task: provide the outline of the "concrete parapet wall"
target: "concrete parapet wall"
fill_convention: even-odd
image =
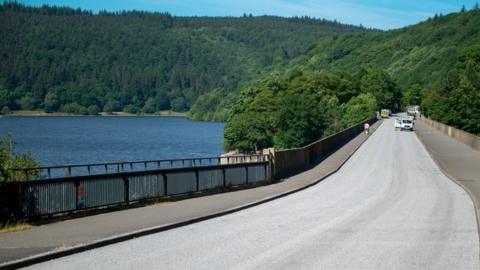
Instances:
[[[273,169],[275,178],[279,179],[300,171],[313,164],[327,157],[336,150],[348,142],[363,131],[364,129],[363,125],[367,122],[371,125],[377,121],[377,118],[372,118],[365,121],[363,121],[351,127],[322,139],[303,147],[299,148],[277,151],[274,152]]]
[[[469,146],[478,151],[480,151],[480,137],[475,135],[453,127],[447,125],[429,118],[424,117],[420,117],[419,120],[428,125],[440,131],[446,135],[451,137],[460,142]]]

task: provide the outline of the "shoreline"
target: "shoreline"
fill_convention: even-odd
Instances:
[[[150,114],[136,114],[121,112],[114,112],[110,113],[102,112],[96,115],[90,115],[80,114],[66,113],[60,112],[48,113],[41,111],[13,111],[12,113],[0,115],[0,117],[5,116],[11,116],[16,117],[14,116],[24,117],[35,116],[35,117],[39,116],[46,117],[83,117],[187,117],[187,113],[176,112],[168,111],[161,111],[156,113]]]

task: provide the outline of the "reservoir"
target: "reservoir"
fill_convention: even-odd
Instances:
[[[223,153],[222,146],[224,123],[190,121],[183,117],[103,116],[94,117],[88,116],[2,116],[0,120],[0,135],[4,136],[11,130],[16,146],[16,152],[31,151],[34,158],[40,161],[42,165],[53,165],[76,164],[147,160],[205,157],[217,156]]]

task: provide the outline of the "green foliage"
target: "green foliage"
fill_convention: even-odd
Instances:
[[[61,111],[76,112],[78,108],[68,104],[77,104],[86,108],[93,104],[108,112],[119,111],[155,113],[160,110],[188,111],[198,98],[215,89],[221,88],[226,93],[231,94],[248,78],[254,77],[259,70],[295,57],[306,51],[318,38],[346,32],[367,31],[362,28],[306,17],[289,19],[269,16],[235,18],[231,17],[178,17],[165,13],[152,13],[135,11],[111,13],[102,11],[97,14],[79,9],[43,6],[36,8],[8,1],[0,5],[0,78],[5,79],[5,89],[0,88],[0,108],[7,105],[12,109],[43,109],[47,111]],[[202,106],[207,96],[197,107],[198,111],[192,113],[196,119],[224,119],[225,107],[206,108]],[[202,116],[201,112],[212,112],[216,108],[219,112]],[[5,90],[16,95],[5,95]]]
[[[11,111],[8,106],[3,106],[1,111],[0,114],[10,114],[11,112]]]
[[[290,73],[287,80],[274,76],[261,81],[254,86],[245,88],[241,91],[232,108],[224,133],[224,147],[228,150],[236,149],[246,152],[273,146],[278,149],[301,147],[373,116],[378,106],[374,96],[368,93],[355,97],[354,94],[360,91],[357,84],[343,76],[333,74],[316,72]]]
[[[57,111],[60,105],[60,102],[56,94],[52,92],[48,92],[45,97],[44,102],[44,108],[45,112],[53,112]]]
[[[274,143],[275,147],[281,149],[301,147],[317,139],[321,136],[323,130],[322,130],[325,120],[322,116],[319,104],[309,95],[305,93],[302,93],[294,95],[288,93],[279,97],[278,106],[278,110],[275,124],[276,126],[276,132],[274,136]]]
[[[404,93],[404,95],[402,101],[403,108],[405,108],[410,105],[420,105],[422,101],[423,97],[422,88],[419,84],[413,84],[412,86],[407,89]]]
[[[392,79],[388,73],[382,70],[375,69],[369,71],[362,77],[361,81],[360,86],[362,93],[369,93],[373,95],[381,108],[386,108],[391,110],[396,111],[400,109],[399,103],[401,98],[401,94]]]
[[[374,113],[372,112],[378,111],[378,104],[376,100],[375,96],[370,93],[363,93],[358,96],[353,98],[347,103],[344,105],[343,112],[344,110],[343,119],[343,126],[346,127],[350,126],[366,119],[374,117]]]
[[[231,104],[233,101],[233,95],[221,88],[217,88],[199,97],[197,101],[193,104],[188,114],[188,118],[195,120],[227,121],[228,116],[228,111],[226,108],[229,106],[226,104]]]
[[[422,107],[427,115],[432,118],[475,134],[480,134],[480,45],[473,45],[465,48],[461,52],[455,69],[450,72],[444,79],[440,87],[430,91],[422,102]]]
[[[115,111],[119,110],[120,106],[119,102],[115,100],[108,100],[104,106],[103,109],[104,112],[111,113]]]
[[[272,145],[273,131],[274,126],[271,118],[268,114],[264,113],[259,114],[254,112],[246,112],[235,115],[225,126],[224,147],[227,149],[237,149],[244,152],[250,152],[268,147]]]
[[[68,113],[85,115],[88,114],[88,109],[85,107],[74,102],[72,103],[68,103],[64,105],[62,111]]]
[[[100,108],[96,105],[90,105],[87,109],[89,115],[98,115],[100,111]]]
[[[22,110],[32,110],[36,108],[39,103],[37,99],[30,93],[28,93],[20,99],[19,104]]]
[[[12,137],[10,132],[6,137],[0,137],[0,185],[12,179],[16,181],[26,180],[26,177],[22,171],[16,172],[9,169],[18,168],[38,167],[39,163],[34,160],[30,152],[27,152],[19,154],[15,154],[15,144]],[[40,172],[33,171],[31,176],[34,176]]]
[[[259,74],[257,78],[251,80],[253,85],[263,78],[279,77],[289,81],[287,87],[295,95],[307,91],[310,98],[318,100],[319,96],[335,96],[338,100],[341,108],[330,107],[327,111],[330,116],[322,116],[323,121],[328,121],[322,132],[322,137],[361,120],[362,116],[372,115],[373,111],[383,108],[388,108],[396,111],[407,105],[421,105],[421,109],[428,115],[445,123],[479,134],[480,130],[479,65],[479,45],[471,45],[480,43],[480,14],[477,7],[473,10],[441,16],[437,16],[419,24],[391,31],[381,32],[344,33],[339,35],[323,37],[304,54],[283,63],[277,63],[270,69]],[[300,130],[289,131],[286,137],[305,136]],[[326,72],[332,72],[343,81],[330,80]],[[297,145],[291,138],[288,144],[282,144],[282,147]],[[314,75],[316,72],[323,72],[324,79]],[[297,75],[303,73],[310,73],[313,78]],[[237,98],[248,100],[240,94]],[[300,123],[305,122],[301,118],[296,118]],[[357,98],[351,99],[360,93],[364,93]],[[283,107],[276,110],[288,110]],[[233,115],[239,111],[232,110]]]
[[[124,107],[123,111],[127,113],[134,114],[136,114],[140,112],[140,108],[138,106],[131,104],[130,104],[125,107]]]

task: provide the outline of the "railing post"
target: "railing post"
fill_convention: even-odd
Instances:
[[[122,177],[124,182],[124,200],[125,204],[129,204],[129,180],[127,176],[126,175]]]
[[[222,166],[223,181],[223,186],[225,189],[226,185],[226,175],[225,168],[226,167]]]
[[[265,163],[267,164],[264,164],[264,171],[265,179],[263,180],[267,181],[270,180],[268,176],[268,172],[267,168],[269,163]]]
[[[79,187],[80,183],[79,181],[75,181],[74,183],[75,191],[75,209],[78,210],[80,209],[79,202]]]
[[[199,173],[198,168],[195,168],[196,184],[196,191],[199,192],[200,190],[199,177]]]
[[[164,180],[164,190],[165,196],[168,196],[168,180],[166,175],[163,171],[162,175]]]

